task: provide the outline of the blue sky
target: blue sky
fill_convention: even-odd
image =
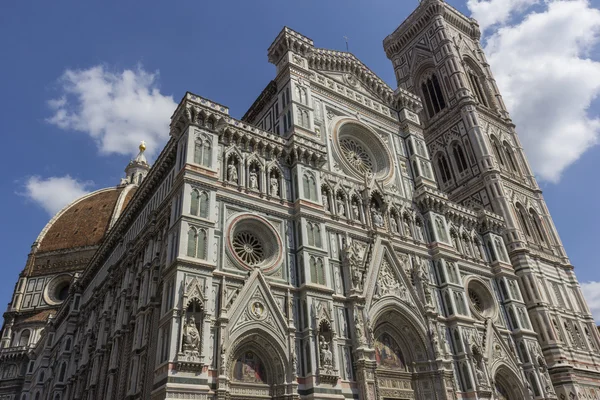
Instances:
[[[419,3],[415,1],[259,1],[232,2],[97,2],[61,1],[51,2],[7,1],[0,4],[0,48],[3,54],[0,66],[0,125],[5,149],[0,160],[2,198],[0,240],[3,246],[3,278],[0,282],[0,307],[4,310],[35,238],[56,209],[74,196],[117,184],[140,139],[148,141],[151,159],[167,139],[168,116],[187,90],[229,106],[232,116],[240,118],[268,82],[274,77],[274,68],[267,60],[267,48],[285,24],[314,40],[316,47],[345,50],[344,36],[349,36],[349,49],[392,87],[394,83],[393,70],[383,51],[382,42]],[[481,21],[488,57],[543,190],[558,230],[581,282],[588,282],[585,293],[595,310],[600,310],[600,279],[595,256],[600,218],[594,211],[600,191],[597,174],[600,169],[600,148],[595,145],[600,131],[597,96],[600,91],[600,54],[597,47],[600,29],[600,0],[450,0],[449,4]]]

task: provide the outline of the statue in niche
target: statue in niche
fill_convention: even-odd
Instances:
[[[234,162],[232,158],[227,168],[228,177],[228,181],[232,183],[238,183],[238,174],[236,164],[235,166]]]
[[[327,211],[331,211],[330,208],[328,196],[325,192],[321,194],[322,200],[322,202],[325,210]]]
[[[436,326],[436,322],[433,320],[431,321],[430,322],[430,327],[429,331],[431,338],[432,342],[432,346],[434,350],[434,355],[438,356],[443,353],[440,344],[438,334],[438,330]]]
[[[423,292],[423,296],[427,305],[431,305],[432,301],[431,289],[430,288],[429,275],[427,272],[427,262],[421,259],[420,261],[417,259],[414,261],[418,263],[415,267],[416,271],[416,277],[418,282],[420,283],[422,292]]]
[[[220,374],[223,375],[225,374],[226,366],[226,350],[225,346],[222,345],[220,357]]]
[[[359,310],[355,307],[354,314],[355,312],[354,324],[357,342],[360,345],[364,344],[364,334],[362,324],[362,322],[359,316]]]
[[[394,233],[398,233],[398,224],[397,224],[395,216],[392,216],[390,219],[391,231]]]
[[[270,192],[271,196],[278,196],[279,194],[279,183],[277,177],[274,173],[272,173],[270,179]]]
[[[258,176],[255,167],[252,167],[252,168],[249,175],[249,185],[250,189],[254,189],[257,190],[258,188]]]
[[[539,356],[538,358],[538,362],[539,366],[538,369],[540,374],[542,385],[545,391],[551,393],[553,393],[553,386],[550,380],[546,364],[543,358],[544,357]]]
[[[446,335],[446,327],[443,325],[439,325],[439,333],[442,339],[442,340],[444,347],[444,354],[447,355],[452,354],[452,352],[450,346],[449,341]]]
[[[338,198],[336,201],[338,215],[343,216],[345,217],[346,215],[345,205],[343,200]]]
[[[424,241],[423,230],[423,228],[421,224],[417,222],[415,222],[414,228],[415,240],[420,241]]]
[[[411,233],[410,226],[406,218],[403,218],[402,220],[404,233],[405,235],[406,236],[410,238],[412,237]]]
[[[372,219],[374,226],[379,227],[383,227],[384,224],[383,217],[380,211],[373,205],[371,207],[371,211]]]
[[[322,368],[327,369],[331,369],[333,366],[333,358],[329,343],[323,334],[319,335],[320,360],[320,364]]]
[[[360,221],[360,217],[358,204],[356,202],[352,202],[352,215],[354,220],[359,221]]]
[[[200,342],[200,334],[198,330],[196,325],[194,316],[190,316],[184,326],[183,339],[183,350],[187,356],[199,356]]]

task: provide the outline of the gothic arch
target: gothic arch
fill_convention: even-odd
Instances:
[[[522,384],[523,380],[519,378],[519,375],[513,370],[514,369],[503,363],[494,365],[490,371],[490,375],[492,377],[492,388],[500,400],[518,400],[528,398],[525,394],[525,389]]]
[[[292,360],[287,357],[288,352],[277,337],[266,331],[259,324],[231,341],[229,347],[224,343],[224,352],[221,359],[221,372],[227,375],[230,379],[229,387],[231,399],[246,399],[247,395],[243,391],[243,386],[250,383],[253,388],[257,388],[270,398],[280,398],[275,396],[275,392],[284,393],[283,386],[291,381],[293,372],[291,368]],[[250,357],[253,362],[248,362]]]
[[[421,362],[425,361],[433,356],[427,344],[429,341],[427,337],[426,329],[415,312],[405,304],[398,301],[394,298],[386,298],[372,305],[368,312],[371,319],[374,332],[376,332],[384,326],[393,328],[395,333],[403,337],[403,341],[407,341],[407,349],[402,348],[406,363],[409,365],[415,362]]]

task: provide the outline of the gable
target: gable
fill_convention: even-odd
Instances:
[[[274,338],[277,338],[283,345],[285,342],[287,324],[286,320],[279,307],[262,273],[259,269],[255,269],[233,303],[230,308],[231,315],[226,332],[226,341],[230,342],[249,330],[258,329],[266,331]]]

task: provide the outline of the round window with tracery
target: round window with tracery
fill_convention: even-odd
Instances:
[[[334,134],[333,141],[335,145],[336,155],[339,160],[341,165],[349,174],[357,178],[361,178],[366,175],[385,180],[391,178],[393,170],[391,154],[386,143],[381,139],[387,136],[383,133],[377,133],[361,122],[357,121],[341,120],[334,128]]]
[[[352,166],[360,172],[364,174],[373,174],[373,162],[370,156],[361,144],[354,140],[348,138],[344,138],[340,141],[340,145],[343,154],[346,159],[350,164]]]
[[[496,304],[492,294],[488,287],[478,280],[473,279],[468,283],[467,292],[471,308],[475,315],[481,316],[485,318],[495,317],[497,310]]]
[[[263,217],[251,214],[239,214],[229,222],[226,234],[226,248],[229,258],[237,267],[247,270],[252,270],[258,268],[267,273],[274,270],[280,266],[283,258],[283,246],[280,236],[269,221]]]
[[[252,266],[260,264],[264,259],[263,243],[255,235],[249,232],[244,231],[236,233],[236,234],[233,240],[233,248],[236,253],[247,265]]]
[[[468,293],[469,295],[470,300],[473,306],[478,312],[482,312],[483,308],[483,304],[481,299],[477,293],[472,289],[469,289]]]

